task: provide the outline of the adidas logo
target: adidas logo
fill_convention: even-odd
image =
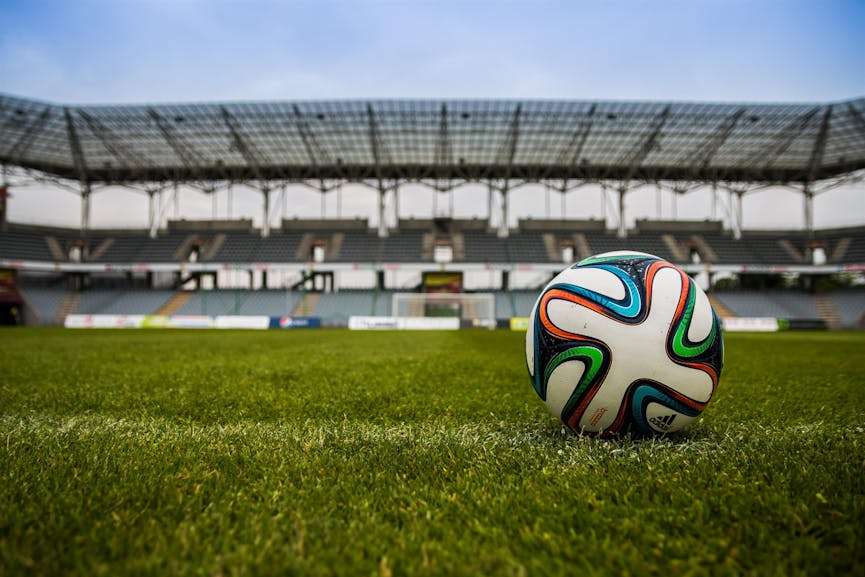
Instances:
[[[675,414],[669,414],[669,415],[653,417],[649,419],[650,423],[657,428],[663,431],[667,431],[671,426],[676,416]]]

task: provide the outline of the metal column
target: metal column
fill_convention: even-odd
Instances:
[[[605,182],[601,186],[601,192],[600,196],[601,202],[601,217],[604,222],[604,228],[606,228],[607,218],[607,186]]]
[[[813,236],[814,229],[813,206],[814,195],[810,188],[809,184],[806,183],[803,189],[803,195],[804,223],[805,229],[809,236]]]
[[[400,201],[399,194],[400,188],[398,184],[396,184],[393,191],[394,209],[394,221],[398,227],[400,215]]]
[[[386,191],[384,187],[379,187],[378,210],[378,236],[383,238],[388,236],[388,229],[386,221],[385,204],[385,197]]]
[[[501,221],[498,228],[498,236],[503,238],[508,236],[508,185],[506,184],[501,191],[502,206],[501,207]]]
[[[263,201],[263,216],[261,234],[262,237],[268,237],[270,234],[270,189],[266,187],[262,189]]]
[[[86,182],[82,183],[81,198],[81,221],[80,225],[82,234],[86,234],[89,230],[90,226],[90,210],[91,204],[90,200],[91,192],[91,188],[89,183]]]
[[[156,195],[157,193],[155,189],[147,190],[148,198],[148,226],[150,238],[156,238],[157,235],[158,223],[156,201]]]
[[[743,209],[743,191],[736,191],[735,195],[736,201],[734,221],[734,229],[733,231],[735,239],[740,239],[742,235]]]
[[[618,229],[617,236],[620,238],[626,238],[626,230],[625,198],[627,190],[624,186],[618,189],[619,194],[618,203]]]

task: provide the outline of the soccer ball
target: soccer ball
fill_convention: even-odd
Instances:
[[[627,432],[640,435],[669,433],[680,430],[694,420],[710,400],[719,380],[723,361],[723,343],[719,320],[702,289],[680,268],[654,255],[621,250],[590,257],[562,271],[544,288],[531,313],[526,339],[526,360],[533,387],[548,409],[573,431],[610,435]]]

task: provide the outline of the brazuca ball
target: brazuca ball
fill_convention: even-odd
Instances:
[[[720,322],[703,290],[680,268],[651,254],[632,252],[611,252],[588,258],[562,271],[545,287],[533,309],[526,337],[526,360],[533,387],[550,411],[572,430],[610,435],[625,432],[640,434],[667,433],[680,430],[694,420],[710,400],[717,385],[723,362],[723,346]]]

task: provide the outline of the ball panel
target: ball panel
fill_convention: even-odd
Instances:
[[[612,272],[600,267],[581,267],[576,269],[572,268],[565,269],[554,278],[551,284],[565,283],[575,285],[615,300],[623,300],[626,296],[625,287],[621,280]]]
[[[696,293],[696,301],[694,307],[694,311],[687,334],[688,340],[695,343],[705,340],[709,335],[713,327],[714,318],[712,309],[707,296],[702,289],[694,283],[694,289]]]
[[[559,418],[563,418],[562,411],[579,384],[581,379],[585,372],[586,366],[582,361],[574,360],[561,363],[552,370],[546,383],[546,398],[545,402],[551,413]]]
[[[525,348],[527,365],[529,373],[532,378],[535,376],[535,349],[537,345],[535,330],[536,314],[538,304],[537,300],[530,314],[525,342]]]

